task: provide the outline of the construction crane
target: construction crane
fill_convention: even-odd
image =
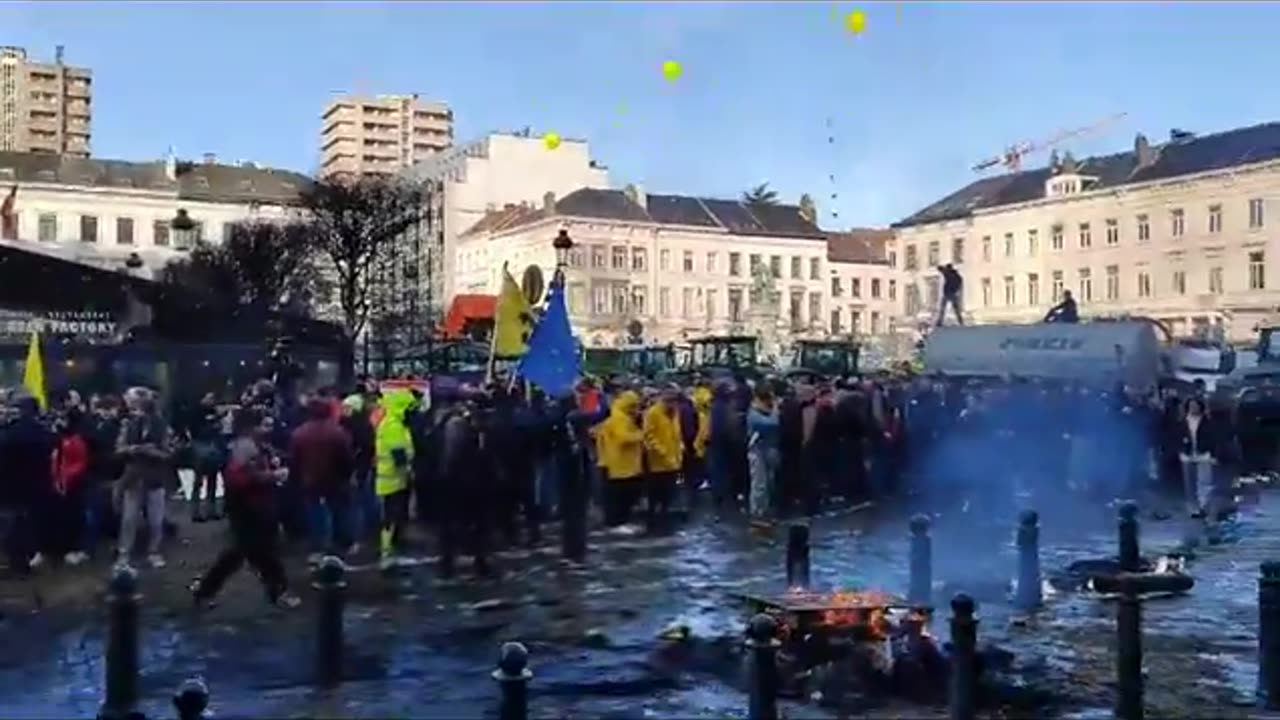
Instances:
[[[1023,158],[1033,153],[1051,149],[1055,146],[1067,140],[1092,134],[1124,117],[1128,114],[1123,112],[1108,117],[1086,126],[1062,131],[1047,139],[1037,142],[1024,142],[1008,147],[1001,155],[984,160],[974,165],[972,169],[976,172],[982,172],[998,165],[1003,165],[1009,172],[1018,172],[1021,168]]]

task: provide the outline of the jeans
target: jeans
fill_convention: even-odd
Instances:
[[[535,466],[537,502],[542,511],[542,517],[551,517],[554,510],[560,503],[560,486],[555,459],[551,455],[537,460]]]
[[[352,491],[352,497],[349,505],[351,537],[356,541],[368,540],[374,536],[380,523],[381,511],[381,504],[376,495],[371,474],[359,473]]]
[[[309,492],[306,499],[308,527],[312,551],[339,553],[345,551],[352,541],[350,533],[350,515],[352,511],[350,491],[346,488],[333,488],[323,492]]]
[[[1209,511],[1209,505],[1213,497],[1214,484],[1213,463],[1207,459],[1182,459],[1184,497],[1190,513],[1203,513]]]
[[[947,306],[950,305],[954,312],[958,325],[964,325],[963,312],[963,302],[960,295],[958,293],[949,295],[944,294],[941,299],[939,306],[936,322],[936,326],[942,326],[944,322]]]
[[[148,554],[159,554],[160,548],[164,535],[163,526],[165,518],[166,488],[147,489],[139,487],[128,487],[122,492],[121,511],[121,524],[118,542],[118,552],[121,558],[128,558],[132,553],[139,525],[145,511],[148,531]]]

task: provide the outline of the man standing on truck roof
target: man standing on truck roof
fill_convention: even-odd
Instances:
[[[964,325],[962,301],[963,291],[963,278],[953,265],[949,263],[938,268],[942,278],[942,295],[936,322],[936,326],[943,326],[947,306],[950,305],[954,311],[958,325]]]
[[[1070,290],[1064,290],[1062,296],[1061,302],[1049,310],[1045,317],[1043,322],[1048,323],[1079,323],[1078,309]]]

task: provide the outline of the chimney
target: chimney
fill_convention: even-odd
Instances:
[[[647,209],[647,196],[642,186],[631,184],[627,184],[624,189],[624,193],[629,201],[643,209]]]
[[[203,154],[203,163],[206,165],[213,165],[217,163],[217,157],[215,153],[207,152]]]
[[[1144,168],[1155,162],[1156,154],[1145,135],[1139,132],[1135,138],[1134,147],[1134,151],[1137,168]]]
[[[549,211],[555,211],[556,197],[555,192],[548,191],[543,195],[543,209]]]
[[[62,45],[57,45],[55,49],[55,63],[58,65],[62,65],[64,61],[65,47]]]

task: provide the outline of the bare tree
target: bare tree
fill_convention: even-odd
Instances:
[[[375,292],[375,277],[379,262],[391,255],[399,238],[422,220],[428,204],[423,186],[401,180],[366,176],[356,180],[340,178],[318,180],[302,192],[300,201],[309,229],[310,242],[332,273],[338,307],[347,342],[343,366],[348,367],[354,356],[355,341],[368,323]]]
[[[327,293],[327,285],[317,265],[308,225],[299,222],[279,223],[255,221],[234,223],[226,242],[219,244],[199,242],[186,257],[172,261],[161,269],[159,278],[162,283],[198,292],[216,304],[229,308],[246,307],[267,311],[287,310],[299,314],[310,314],[317,302],[323,301]]]

